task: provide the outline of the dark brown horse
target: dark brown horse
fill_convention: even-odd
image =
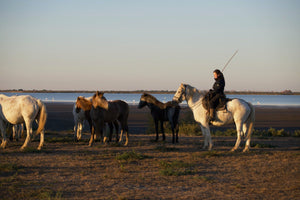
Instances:
[[[121,133],[119,141],[121,143],[123,139],[123,133],[126,132],[126,138],[125,147],[128,143],[128,123],[129,107],[127,103],[123,101],[119,100],[111,101],[107,101],[102,92],[96,92],[93,97],[92,100],[91,117],[95,129],[92,133],[91,138],[89,143],[90,147],[93,143],[94,139],[93,134],[94,136],[94,132],[102,134],[104,125],[105,122],[109,123],[118,120],[121,126]]]
[[[87,99],[87,98],[80,96],[79,96],[76,101],[75,106],[75,113],[81,118],[88,121],[90,129],[91,134],[93,130],[93,125],[91,117],[90,112],[92,108],[92,102],[90,98]],[[116,121],[108,123],[110,131],[109,140],[110,142],[112,139],[113,132],[113,128],[115,125],[116,133],[116,141],[118,141],[118,132],[119,126],[118,121]],[[79,141],[79,140],[81,137],[81,132],[79,137],[77,131],[75,131],[74,136],[75,141]],[[100,135],[100,139],[102,139],[102,135]],[[76,127],[76,124],[75,125]]]
[[[178,135],[179,129],[178,120],[180,111],[180,107],[177,102],[170,101],[166,103],[163,103],[159,101],[153,96],[149,94],[145,93],[141,96],[140,101],[138,107],[139,108],[143,108],[144,106],[148,106],[151,111],[151,114],[153,118],[155,124],[156,136],[156,142],[158,139],[158,123],[160,120],[161,129],[163,137],[163,140],[165,140],[165,135],[163,126],[163,122],[165,121],[169,121],[171,126],[173,137],[172,142],[174,143],[178,143]],[[175,131],[176,133],[176,139],[175,136]]]

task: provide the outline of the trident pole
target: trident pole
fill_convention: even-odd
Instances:
[[[223,72],[228,65],[232,59],[238,52],[238,50],[235,51],[235,52],[225,65],[222,70],[222,74]]]

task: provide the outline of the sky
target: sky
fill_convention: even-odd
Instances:
[[[224,71],[226,83],[225,90],[250,91],[282,91],[287,89],[300,92],[300,1],[294,0],[215,0],[209,1],[203,0],[112,0],[108,1],[102,0],[28,0],[24,1],[10,0],[0,0],[0,89],[97,90],[176,90],[182,82],[189,84],[201,90],[209,90],[214,83],[213,72],[216,68],[221,70],[237,49],[238,52]]]

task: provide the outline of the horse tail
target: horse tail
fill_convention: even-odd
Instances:
[[[39,115],[37,116],[38,118],[38,128],[36,132],[36,134],[39,134],[44,128],[46,123],[47,117],[47,113],[45,104],[40,100],[37,100],[37,101],[39,108]]]
[[[247,103],[250,109],[250,113],[246,121],[246,122],[249,126],[247,130],[247,139],[250,139],[252,133],[254,128],[255,116],[255,110],[252,104],[248,102]]]

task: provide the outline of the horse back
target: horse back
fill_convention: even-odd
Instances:
[[[248,102],[242,99],[232,99],[232,101],[228,102],[227,105],[228,110],[232,113],[239,113],[241,115],[246,115],[246,113],[250,113],[254,109],[251,103]]]
[[[129,105],[125,102],[121,100],[113,100],[115,101],[110,101],[108,105],[109,105],[108,108],[108,114],[114,116],[115,116],[115,118],[125,117],[127,120],[129,113]]]
[[[24,118],[35,118],[39,112],[39,108],[38,103],[36,99],[28,95],[23,95],[21,96],[16,96],[8,97],[4,99],[2,99],[0,103],[1,105],[1,117],[5,119],[7,121],[13,124],[17,124],[22,123],[24,122]]]

